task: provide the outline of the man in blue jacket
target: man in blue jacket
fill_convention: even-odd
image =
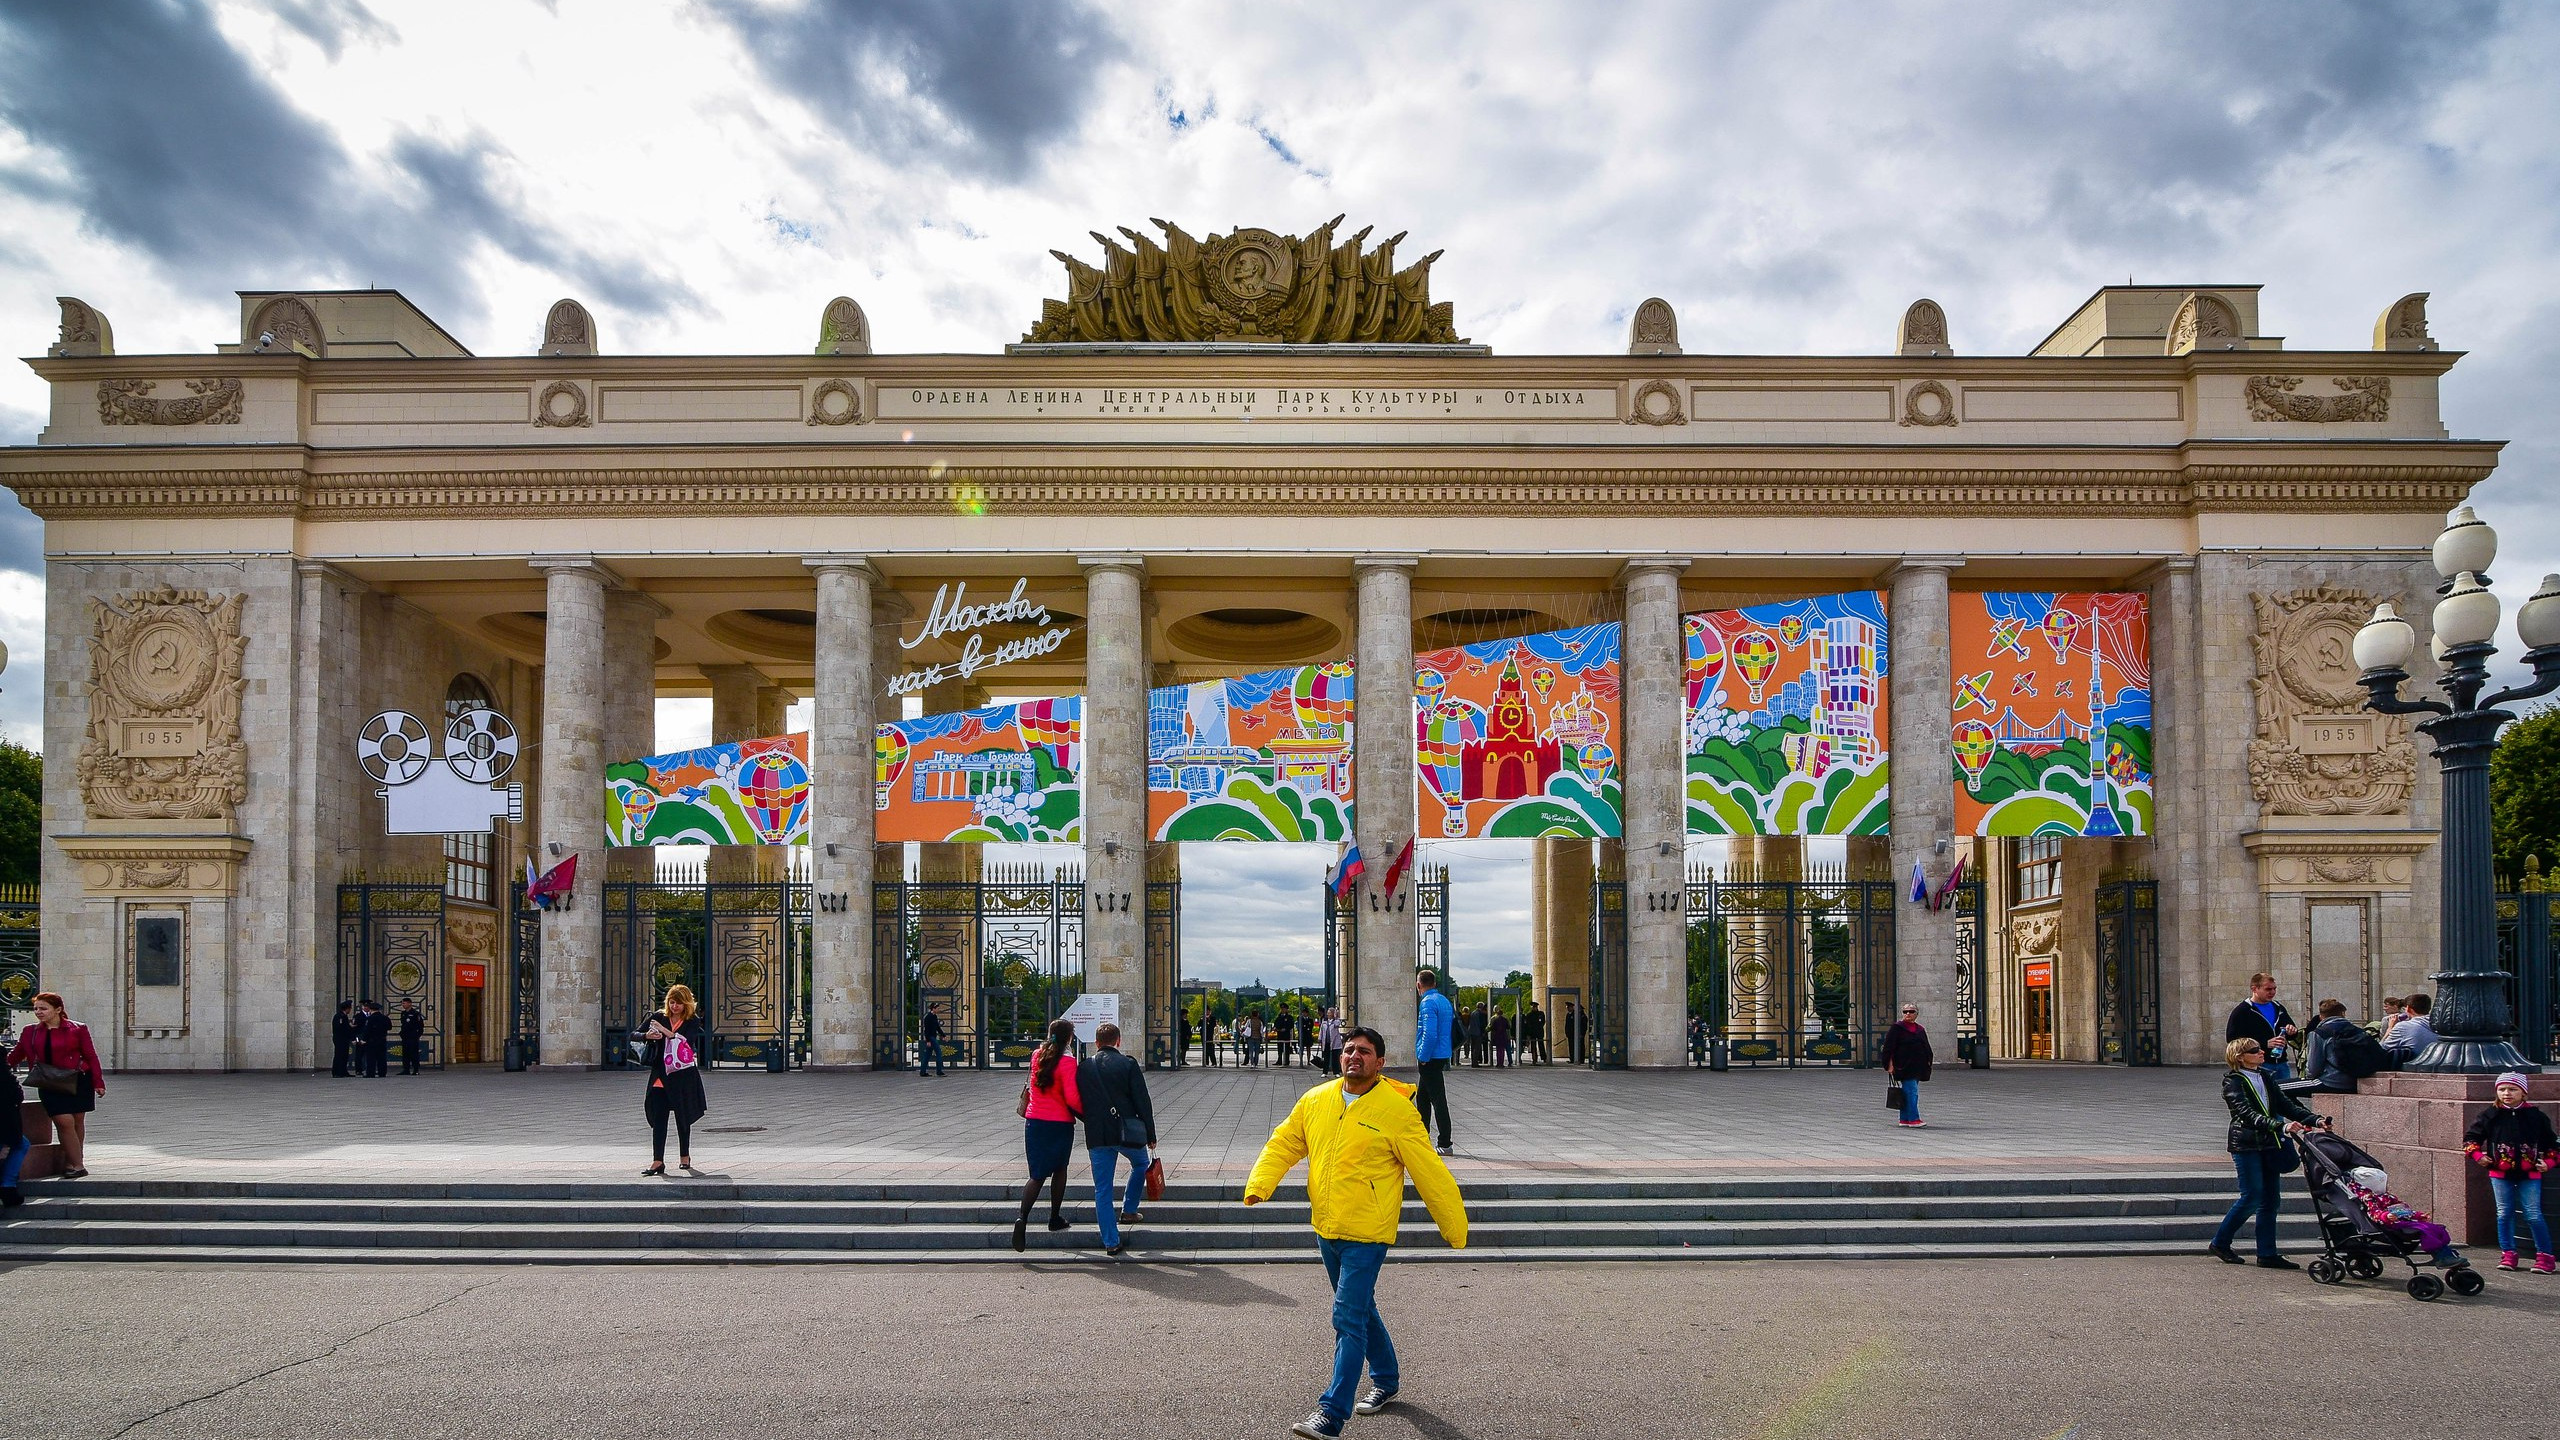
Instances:
[[[1437,974],[1428,968],[1417,971],[1417,990],[1421,1001],[1415,1054],[1420,1068],[1420,1085],[1416,1105],[1427,1128],[1431,1124],[1436,1106],[1439,1154],[1453,1154],[1452,1117],[1446,1090],[1446,1077],[1453,1051],[1455,1012],[1451,1000],[1437,988]]]

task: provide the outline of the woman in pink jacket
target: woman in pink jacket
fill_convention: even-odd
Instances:
[[[5,1063],[11,1066],[41,1064],[76,1072],[67,1086],[50,1085],[37,1077],[34,1086],[44,1110],[52,1117],[64,1164],[60,1179],[85,1178],[85,1121],[105,1087],[102,1066],[87,1028],[69,1020],[61,995],[46,990],[32,997],[36,1023],[24,1029]]]
[[[1044,1181],[1050,1186],[1049,1231],[1069,1229],[1062,1212],[1068,1168],[1072,1158],[1082,1106],[1076,1079],[1076,1061],[1072,1051],[1076,1038],[1073,1022],[1062,1019],[1053,1021],[1035,1057],[1017,1109],[1025,1119],[1025,1140],[1029,1174],[1011,1236],[1014,1250],[1026,1250],[1028,1218]]]

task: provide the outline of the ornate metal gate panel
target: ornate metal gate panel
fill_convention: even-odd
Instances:
[[[1702,869],[1687,877],[1691,1062],[1723,1069],[1727,1064],[1869,1064],[1893,1015],[1895,980],[1895,888],[1890,881],[1837,877],[1785,880],[1728,879]]]
[[[949,1063],[980,1067],[1026,1065],[1046,1028],[1084,990],[1083,917],[1086,897],[1080,871],[1031,866],[987,867],[978,880],[881,882],[875,886],[875,935],[901,937],[905,968],[897,987],[905,996],[894,1009],[883,1008],[875,1025],[875,1055],[896,1054],[893,1068],[905,1068],[925,1007],[936,1007],[943,1020],[943,1046]]]
[[[2099,1056],[2106,1063],[2152,1066],[2161,1064],[2157,883],[2144,877],[2102,880],[2094,894],[2097,971],[2096,1015]]]
[[[2560,1051],[2560,892],[2549,891],[2538,866],[2530,865],[2521,889],[2496,895],[2496,912],[2502,966],[2512,978],[2517,1047],[2535,1064],[2549,1064]]]
[[[338,999],[375,1002],[392,1016],[392,1036],[399,1034],[399,1015],[404,1004],[414,1004],[423,1017],[424,1064],[439,1068],[445,1063],[441,1041],[450,980],[445,940],[445,899],[442,875],[429,880],[345,882],[338,887]]]
[[[541,941],[540,912],[526,901],[524,884],[520,880],[509,887],[509,953],[510,1001],[506,1068],[519,1069],[540,1063],[540,999]]]
[[[903,883],[877,879],[873,892],[873,994],[872,1062],[874,1070],[903,1070],[913,1067],[913,1046],[920,1036],[921,1006],[919,991],[920,931],[909,922]]]
[[[1979,877],[1964,882],[1950,902],[1956,907],[1955,941],[1956,957],[1956,1037],[1958,1058],[1973,1068],[1989,1068],[1991,1059],[1985,966],[1987,951],[1984,941],[1984,889]]]
[[[1443,988],[1454,989],[1454,981],[1449,979],[1451,972],[1449,905],[1450,888],[1445,866],[1422,862],[1416,865],[1412,901],[1415,911],[1417,968],[1429,968],[1444,979]]]
[[[1149,1068],[1183,1068],[1189,1043],[1187,1017],[1177,1018],[1187,1001],[1181,968],[1180,881],[1178,872],[1152,873],[1148,879],[1145,936],[1148,1007],[1144,1064]]]
[[[1588,1064],[1595,1068],[1625,1068],[1628,1030],[1626,885],[1622,872],[1605,867],[1596,873],[1592,891],[1589,957],[1585,986],[1584,1022],[1590,1032],[1585,1053]]]
[[[1365,1023],[1343,1002],[1345,978],[1356,974],[1357,956],[1356,894],[1337,894],[1328,886],[1320,890],[1321,913],[1324,917],[1324,978],[1325,1004],[1344,1008],[1344,1024]]]
[[[40,910],[39,887],[32,885],[0,885],[0,1018],[10,1011],[32,1009],[34,995],[43,989],[40,973]]]
[[[604,886],[603,1051],[607,1066],[636,1064],[635,1039],[670,987],[682,983],[694,992],[712,1041],[706,1062],[783,1069],[806,1053],[806,996],[800,983],[809,898],[806,884],[777,879],[663,884],[618,881]]]

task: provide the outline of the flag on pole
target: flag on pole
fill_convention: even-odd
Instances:
[[[1415,850],[1415,840],[1409,837],[1388,868],[1383,883],[1383,892],[1390,897],[1397,893],[1399,882],[1413,861]]]
[[[1921,863],[1915,860],[1911,873],[1911,888],[1909,898],[1913,903],[1927,904],[1931,898]]]
[[[1942,909],[1952,901],[1955,891],[1964,883],[1965,867],[1965,857],[1959,856],[1952,867],[1945,881],[1939,888],[1929,907],[1934,912]]]
[[[555,867],[537,877],[533,876],[533,862],[527,859],[528,877],[527,897],[538,909],[553,909],[558,901],[569,895],[574,885],[578,856],[572,854]]]
[[[1347,842],[1329,881],[1330,887],[1336,895],[1346,894],[1365,871],[1365,864],[1357,840]]]

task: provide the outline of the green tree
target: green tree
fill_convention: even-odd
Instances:
[[[2560,864],[2560,706],[2543,708],[2504,729],[2494,749],[2490,766],[2494,864],[2506,884],[2521,878],[2527,857],[2538,857],[2546,874]]]
[[[39,880],[42,793],[42,755],[13,742],[0,741],[0,884],[34,884]]]

